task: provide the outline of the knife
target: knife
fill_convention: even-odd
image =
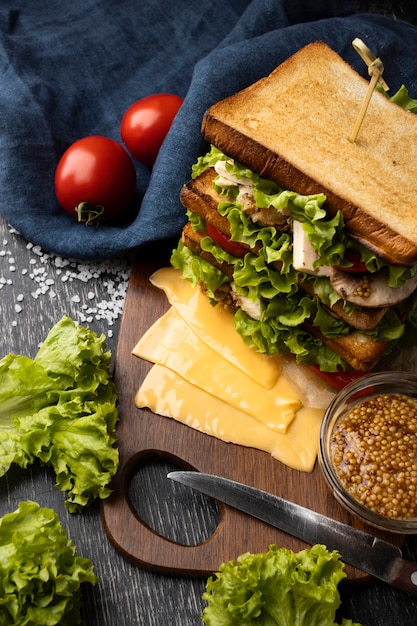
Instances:
[[[168,473],[168,477],[244,512],[312,545],[319,543],[325,545],[328,550],[337,550],[343,561],[403,591],[417,596],[417,564],[403,558],[400,548],[365,532],[267,492],[223,477],[195,471],[176,471]]]

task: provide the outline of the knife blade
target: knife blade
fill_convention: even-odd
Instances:
[[[417,564],[403,558],[400,548],[377,537],[307,508],[257,488],[219,476],[195,471],[173,471],[166,476],[171,479],[188,486],[215,499],[238,509],[312,545],[319,543],[325,545],[328,550],[337,550],[343,561],[407,593],[417,596]]]

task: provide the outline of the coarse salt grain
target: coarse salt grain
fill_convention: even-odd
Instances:
[[[30,278],[37,287],[29,292],[33,299],[38,299],[41,295],[53,298],[57,297],[56,292],[50,288],[55,284],[55,278],[59,278],[63,283],[77,281],[85,283],[101,280],[97,285],[97,289],[88,291],[85,297],[93,304],[89,308],[82,304],[79,310],[70,309],[68,313],[77,321],[90,323],[95,320],[107,322],[108,326],[112,326],[122,313],[130,272],[130,262],[110,259],[98,263],[73,260],[64,258],[58,255],[47,253],[39,246],[26,241],[26,248],[31,256],[26,261],[32,269],[24,268],[19,270],[22,277]],[[12,251],[2,249],[0,253],[2,257],[8,256],[9,272],[16,270],[16,263]],[[7,279],[0,277],[0,289],[14,284],[11,278]],[[69,299],[72,307],[81,303],[80,295],[76,294]],[[24,294],[18,294],[17,302],[24,302]],[[9,226],[9,232],[20,237],[19,233]],[[9,239],[4,239],[3,246],[10,245]],[[109,328],[109,336],[113,336],[113,330]],[[96,298],[101,298],[98,302],[93,305]],[[23,311],[23,306],[15,305],[20,307],[19,312]]]

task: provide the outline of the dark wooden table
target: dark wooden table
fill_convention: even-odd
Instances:
[[[12,352],[33,357],[50,328],[65,314],[95,330],[106,334],[108,347],[115,353],[122,308],[131,266],[129,259],[118,259],[103,263],[84,263],[61,258],[32,246],[10,228],[0,216],[0,307],[2,326],[0,337],[0,357]],[[56,510],[80,553],[94,563],[100,582],[94,587],[86,586],[83,592],[83,615],[88,626],[175,626],[199,625],[203,604],[201,597],[206,580],[157,574],[141,569],[124,559],[109,542],[102,526],[99,503],[80,514],[69,514],[64,507],[64,495],[54,487],[54,475],[48,469],[35,465],[26,470],[13,467],[0,481],[0,515],[15,510],[19,501],[30,499]],[[137,510],[145,521],[155,529],[176,542],[195,543],[209,536],[216,526],[217,510],[215,504],[192,495],[184,508],[184,498],[178,508],[173,498],[167,503],[162,478],[171,467],[163,463],[150,466],[133,480],[131,496]],[[341,615],[352,618],[367,626],[414,626],[417,622],[417,600],[377,582],[344,592]],[[417,560],[417,539],[411,536],[406,542],[404,551],[407,557]],[[148,504],[156,490],[159,495],[158,506]]]

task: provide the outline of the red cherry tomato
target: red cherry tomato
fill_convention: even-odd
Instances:
[[[64,153],[58,163],[55,174],[55,191],[59,203],[70,214],[76,216],[78,220],[90,224],[114,219],[120,217],[130,204],[133,198],[136,187],[136,171],[131,158],[121,144],[109,138],[100,136],[90,136],[81,139],[72,144]]]
[[[310,368],[314,373],[337,390],[340,390],[350,383],[369,374],[371,372],[366,372],[353,370],[343,371],[329,372],[325,372],[320,370],[319,366],[315,365],[311,365]]]
[[[206,223],[205,226],[207,234],[210,238],[226,252],[236,257],[244,257],[248,250],[243,246],[237,242],[232,241],[223,233],[216,228],[210,223]]]
[[[172,94],[162,93],[148,96],[137,101],[128,108],[123,117],[120,128],[120,134],[125,145],[134,158],[152,168],[160,148],[183,101],[182,97]]]

